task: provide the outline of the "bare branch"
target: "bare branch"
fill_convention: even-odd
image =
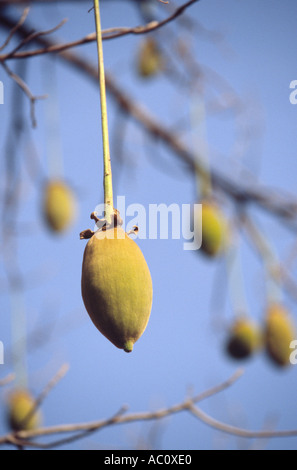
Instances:
[[[224,382],[200,394],[171,407],[152,412],[146,412],[134,413],[123,415],[128,408],[124,405],[115,415],[109,418],[89,423],[70,424],[55,426],[41,428],[30,431],[23,431],[8,434],[0,438],[0,445],[8,444],[25,446],[30,447],[51,448],[56,447],[75,440],[80,439],[87,434],[100,430],[111,425],[129,423],[137,421],[157,420],[187,410],[191,404],[204,400],[232,386],[243,374],[243,370],[238,370],[234,375]],[[66,434],[69,433],[79,433],[75,435],[62,440],[57,441],[47,444],[37,444],[30,439],[33,438],[57,434]]]
[[[69,369],[69,365],[67,364],[63,364],[55,375],[46,386],[44,389],[36,399],[32,408],[26,416],[25,415],[24,421],[25,423],[32,418],[36,412],[50,392],[58,383],[65,376]]]
[[[242,226],[244,229],[252,244],[254,249],[258,252],[262,259],[271,278],[278,284],[282,285],[289,295],[296,301],[297,299],[297,285],[285,265],[278,260],[268,242],[255,224],[246,212],[241,214],[240,218]]]
[[[54,448],[76,440],[86,436],[86,435],[112,425],[129,423],[137,421],[158,420],[183,411],[188,411],[201,421],[211,427],[222,432],[240,437],[261,439],[274,438],[293,437],[297,436],[297,430],[271,431],[252,431],[226,424],[215,419],[203,412],[195,403],[202,401],[230,387],[243,374],[240,369],[229,379],[223,383],[203,393],[171,407],[152,412],[135,413],[124,415],[127,408],[123,407],[111,418],[90,423],[85,423],[54,426],[46,428],[42,428],[32,431],[23,431],[16,433],[7,435],[0,438],[0,444],[10,444],[25,447]],[[43,436],[57,434],[73,433],[74,431],[78,434],[47,444],[39,444],[29,439]]]
[[[52,28],[48,30],[42,31],[36,31],[30,34],[22,40],[20,44],[13,49],[6,57],[4,61],[15,57],[16,53],[24,46],[30,42],[33,41],[39,37],[51,34],[59,29],[68,21],[67,19],[63,19],[59,24]],[[2,60],[1,57],[0,60]]]
[[[247,438],[255,438],[259,439],[293,437],[297,436],[297,430],[273,431],[270,430],[266,431],[251,431],[223,423],[215,419],[208,415],[199,408],[191,403],[190,403],[188,408],[191,413],[201,421],[211,427],[217,430],[222,432],[240,437]]]
[[[179,140],[177,136],[168,129],[145,109],[137,103],[120,88],[110,74],[106,73],[106,83],[107,91],[114,99],[122,110],[132,117],[155,141],[160,141],[184,163],[191,172],[196,171],[200,172],[204,170],[204,165],[202,160],[200,161],[191,149]],[[296,221],[297,213],[297,198],[290,194],[281,194],[280,190],[275,190],[260,186],[257,182],[254,186],[248,185],[244,186],[243,182],[235,181],[224,175],[215,169],[210,169],[212,184],[237,202],[243,204],[254,204],[269,212],[290,222]],[[95,81],[96,85],[98,81],[98,71],[97,66],[72,51],[64,50],[57,56],[80,72],[85,74]],[[34,40],[45,49],[53,50],[60,46],[48,38],[39,37]],[[14,21],[3,14],[0,18],[0,24],[10,28],[14,25]],[[16,31],[23,36],[28,36],[28,27],[23,26]],[[293,228],[296,230],[296,224]]]
[[[15,25],[10,32],[7,38],[4,43],[0,48],[0,52],[1,51],[6,47],[8,46],[12,38],[18,29],[18,28],[22,26],[22,25],[25,21],[29,13],[30,9],[28,6],[27,8],[25,8],[23,13],[20,19]]]
[[[131,34],[145,34],[160,28],[173,21],[178,17],[183,14],[183,12],[193,4],[198,2],[200,0],[190,0],[176,9],[172,15],[161,21],[157,22],[158,21],[153,21],[143,26],[139,26],[135,28],[120,28],[117,32],[115,28],[114,34],[111,29],[110,31],[106,30],[102,32],[103,36],[103,39],[111,39],[119,37],[124,35]],[[167,2],[162,2],[165,3]]]
[[[0,387],[8,385],[10,383],[15,380],[15,374],[13,373],[8,374],[5,378],[0,379]]]
[[[33,57],[38,55],[50,53],[56,53],[64,51],[68,49],[93,42],[96,40],[96,33],[92,33],[78,40],[62,44],[56,44],[50,47],[47,47],[31,51],[26,51],[18,53],[17,52],[22,46],[42,35],[52,33],[64,24],[66,20],[62,20],[64,21],[59,25],[51,30],[32,34],[27,37],[17,48],[8,54],[4,55],[0,55],[0,61],[5,61],[11,59],[16,59]],[[174,13],[164,20],[160,21],[153,21],[145,25],[134,27],[120,27],[107,29],[102,31],[102,39],[105,40],[117,38],[128,35],[133,35],[146,34],[158,29],[173,21],[194,3],[198,2],[200,0],[191,0],[180,7],[176,9]]]
[[[30,103],[30,114],[31,118],[32,126],[36,128],[37,124],[35,113],[35,101],[47,98],[47,95],[35,96],[32,93],[26,83],[22,80],[20,76],[15,73],[9,68],[5,62],[0,62],[2,66],[6,72],[15,82],[23,91],[29,99]]]
[[[0,0],[1,1],[0,6],[5,5],[10,5],[14,6],[15,5],[32,4],[36,4],[40,3],[42,4],[49,3],[47,4],[58,3],[66,3],[71,1],[73,3],[82,3],[86,1],[84,0]]]

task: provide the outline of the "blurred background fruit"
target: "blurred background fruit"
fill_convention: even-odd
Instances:
[[[48,227],[55,232],[64,232],[72,223],[76,215],[76,203],[74,193],[65,182],[58,180],[51,180],[46,185],[44,189],[43,210],[44,217]]]
[[[16,389],[10,393],[8,399],[7,418],[9,426],[13,431],[30,430],[35,429],[40,426],[42,420],[40,411],[35,409],[33,413],[35,401],[31,394],[25,389]]]
[[[281,367],[289,366],[290,362],[290,357],[292,350],[290,347],[291,342],[297,338],[297,332],[295,326],[289,313],[281,304],[273,303],[268,306],[265,322],[265,338],[266,350],[269,358],[277,365]]]

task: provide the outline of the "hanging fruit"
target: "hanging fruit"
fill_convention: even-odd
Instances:
[[[267,309],[265,321],[265,343],[268,356],[275,364],[281,367],[289,366],[290,362],[290,357],[292,350],[290,347],[292,341],[297,338],[297,332],[292,320],[287,310],[280,303],[271,303]]]
[[[45,220],[49,228],[54,232],[60,233],[69,228],[75,217],[76,211],[76,206],[74,194],[70,188],[65,182],[58,180],[52,180],[47,182],[44,189],[43,208],[43,212]]]
[[[162,70],[163,66],[163,58],[157,43],[154,39],[150,37],[145,39],[142,43],[138,55],[138,63],[137,63],[139,75],[144,78],[152,77]]]
[[[108,132],[105,81],[99,0],[94,0],[94,5],[97,39],[99,83],[100,87],[104,174],[104,219],[99,220],[94,212],[90,217],[95,220],[98,228],[95,233],[88,229],[80,233],[80,239],[89,239],[85,248],[82,267],[81,285],[83,302],[92,321],[99,331],[117,347],[127,352],[131,352],[135,343],[143,333],[147,325],[151,313],[153,292],[150,272],[144,257],[139,247],[125,232],[121,227],[122,221],[118,212],[113,205],[113,199],[112,176]]]
[[[230,329],[229,334],[228,340],[226,346],[226,350],[229,356],[235,359],[244,359],[249,357],[259,350],[262,344],[262,336],[260,331],[258,327],[252,320],[247,317],[238,317],[234,322]]]
[[[92,321],[99,331],[117,347],[131,353],[134,344],[144,332],[150,316],[152,304],[152,282],[150,272],[144,257],[139,247],[124,231],[120,226],[113,228],[97,230],[86,245],[83,261],[82,272],[82,295],[84,303]]]
[[[218,205],[214,202],[210,200],[204,200],[200,203],[202,204],[202,242],[200,250],[206,255],[210,257],[214,257],[222,253],[226,247],[227,237],[227,224],[225,219]]]
[[[16,389],[11,392],[8,398],[7,420],[10,428],[14,431],[21,431],[32,430],[38,428],[41,424],[42,419],[40,411],[34,409],[35,402],[31,394],[25,389]]]

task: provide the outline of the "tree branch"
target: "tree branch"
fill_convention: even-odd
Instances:
[[[0,63],[6,72],[24,92],[28,98],[30,102],[30,112],[31,120],[33,128],[36,127],[37,123],[35,113],[35,101],[47,98],[47,95],[37,96],[33,95],[26,83],[24,82],[20,76],[15,73],[9,68],[5,62],[0,62]]]
[[[8,385],[10,383],[15,380],[15,374],[13,373],[8,374],[5,378],[0,379],[0,387]]]
[[[103,429],[109,426],[119,424],[125,424],[138,421],[158,420],[184,411],[188,411],[204,423],[219,431],[240,437],[261,439],[264,438],[290,437],[297,436],[297,430],[271,431],[252,431],[226,424],[216,420],[205,413],[197,407],[196,403],[206,399],[232,386],[242,375],[242,370],[238,370],[233,376],[224,382],[202,393],[171,407],[152,412],[148,412],[124,414],[128,408],[124,406],[113,416],[106,419],[89,423],[84,423],[55,426],[28,431],[23,431],[16,433],[8,434],[0,438],[0,445],[9,444],[15,446],[45,448],[54,448],[74,441],[82,438],[89,434]],[[57,434],[66,434],[68,433],[78,433],[69,437],[46,444],[38,443],[30,439]]]
[[[153,138],[157,141],[161,142],[183,162],[190,171],[204,171],[204,166],[203,161],[198,159],[194,152],[178,139],[178,137],[168,129],[145,109],[137,103],[120,88],[110,74],[106,73],[106,85],[107,91],[119,105],[121,109],[129,115]],[[288,221],[296,223],[297,211],[297,198],[290,194],[280,194],[280,191],[271,188],[263,187],[257,184],[253,188],[251,185],[244,187],[243,182],[235,181],[215,169],[210,169],[212,184],[237,202],[243,204],[254,204],[271,213]],[[64,50],[58,54],[58,57],[73,67],[78,71],[85,74],[95,81],[96,85],[98,81],[98,71],[96,66],[84,58],[73,52],[68,50]],[[36,37],[33,41],[46,49],[50,49],[53,51],[60,46],[49,38],[41,37]],[[13,28],[15,21],[4,14],[0,18],[0,24],[8,28]],[[17,30],[17,34],[21,35],[25,38],[32,30],[23,25]],[[292,227],[296,230],[296,224]]]
[[[186,3],[174,11],[174,13],[167,18],[161,21],[153,21],[145,25],[141,25],[136,27],[120,27],[107,29],[102,31],[102,39],[105,40],[117,38],[128,35],[133,35],[146,34],[156,30],[175,20],[178,17],[188,8],[194,3],[198,2],[200,0],[191,0]],[[62,44],[58,44],[31,51],[25,51],[17,53],[17,52],[24,44],[22,43],[13,51],[8,54],[4,54],[0,55],[0,61],[5,61],[11,59],[21,59],[32,57],[43,54],[61,52],[65,50],[96,41],[96,31],[80,39],[70,42]],[[37,35],[49,34],[61,26],[61,24],[52,30],[44,32],[36,33],[34,34]],[[35,39],[34,35],[29,35],[24,42],[26,44]],[[61,23],[64,24],[65,20]]]
[[[36,442],[32,442],[30,439],[57,434],[78,433],[77,435],[69,437],[65,439],[46,444],[37,444],[38,447],[47,448],[51,448],[59,446],[74,440],[79,439],[87,434],[98,431],[111,425],[120,424],[125,424],[137,421],[157,420],[189,409],[190,405],[206,399],[232,386],[242,375],[243,371],[240,369],[227,380],[220,384],[204,392],[186,400],[176,405],[153,412],[147,412],[133,413],[124,415],[128,407],[123,406],[115,415],[109,418],[93,422],[86,423],[70,424],[46,427],[41,428],[29,431],[23,431],[8,434],[0,438],[0,445],[9,444],[36,447]]]
[[[0,48],[0,52],[1,51],[6,47],[8,46],[12,38],[16,32],[19,27],[24,23],[29,13],[30,9],[28,6],[27,8],[25,8],[22,15],[20,19],[11,30],[7,38],[4,43]]]
[[[208,415],[199,408],[191,403],[190,403],[188,407],[189,411],[197,418],[205,424],[219,431],[239,437],[248,438],[255,438],[259,439],[292,437],[297,437],[297,430],[273,431],[252,431],[244,429],[223,423],[215,419]]]

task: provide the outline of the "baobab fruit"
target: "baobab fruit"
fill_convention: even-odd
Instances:
[[[162,69],[163,65],[163,61],[161,53],[158,46],[156,42],[153,38],[146,38],[141,45],[138,57],[138,71],[140,76],[145,78],[150,77],[155,75]]]
[[[229,336],[226,347],[227,352],[232,358],[237,359],[244,359],[249,357],[257,351],[260,347],[262,343],[261,333],[258,327],[252,320],[247,317],[242,317],[237,319],[236,319],[230,329]]]
[[[210,257],[213,257],[221,253],[224,249],[226,245],[227,233],[227,226],[226,221],[220,209],[214,202],[210,201],[202,201],[202,242],[201,249],[203,253]]]
[[[279,366],[284,367],[290,365],[290,356],[292,351],[290,347],[292,341],[297,338],[297,334],[292,320],[287,310],[280,304],[276,303],[271,303],[267,309],[265,323],[265,342],[267,354],[274,363]]]
[[[135,241],[130,238],[121,227],[117,227],[99,229],[92,235],[88,235],[89,240],[86,246],[83,259],[81,285],[84,304],[89,315],[94,324],[101,333],[117,347],[131,353],[134,344],[143,333],[146,327],[151,313],[153,288],[150,272],[143,254]]]
[[[58,180],[52,180],[47,183],[44,190],[43,211],[45,220],[50,229],[55,232],[63,232],[69,227],[73,220],[76,212],[76,205],[74,195],[70,187],[65,182]]]
[[[41,423],[41,415],[40,411],[34,409],[35,402],[31,394],[25,389],[16,389],[11,392],[8,398],[8,408],[7,413],[8,423],[10,427],[13,431],[24,431],[31,430],[35,429],[39,427]]]

